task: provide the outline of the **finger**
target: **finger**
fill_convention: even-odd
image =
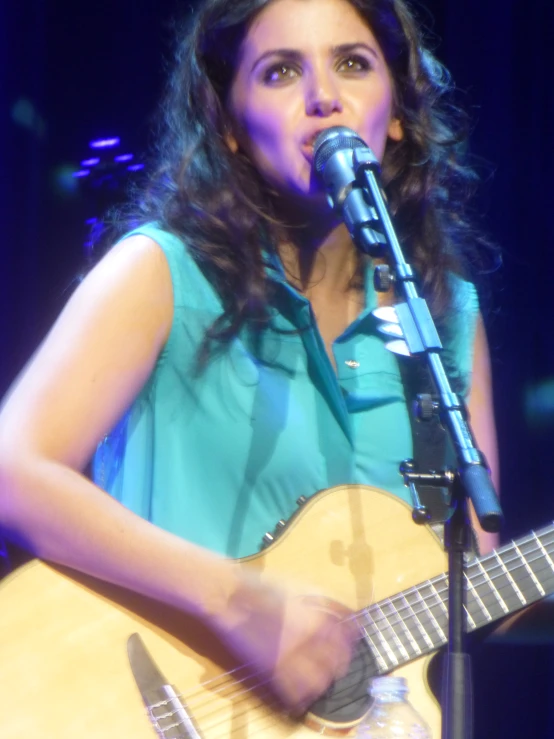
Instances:
[[[329,657],[318,653],[314,653],[314,649],[310,649],[301,653],[297,652],[294,657],[294,665],[290,664],[283,666],[276,676],[276,689],[285,704],[293,715],[302,715],[312,703],[324,693],[334,680],[333,665],[329,662]]]

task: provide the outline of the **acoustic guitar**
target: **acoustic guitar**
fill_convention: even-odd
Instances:
[[[206,739],[308,739],[319,734],[345,736],[352,734],[368,707],[366,688],[373,675],[392,673],[407,677],[411,701],[430,726],[434,739],[440,738],[440,709],[428,685],[427,670],[431,655],[447,641],[447,596],[446,557],[432,529],[412,523],[410,507],[389,494],[370,487],[343,485],[317,494],[293,517],[275,543],[261,553],[239,561],[263,578],[282,578],[312,592],[317,590],[355,610],[363,635],[347,676],[316,702],[303,720],[292,720],[276,706],[260,681],[235,659],[201,623],[159,603],[69,570],[34,560],[0,582],[0,736],[4,739],[39,737],[46,739],[149,739],[157,734],[165,739],[176,736],[169,717],[155,725],[141,698],[128,662],[127,643],[130,636],[138,633],[156,664],[178,693],[197,735]],[[550,526],[470,562],[466,571],[467,596],[466,613],[468,631],[484,626],[554,591],[554,526]]]

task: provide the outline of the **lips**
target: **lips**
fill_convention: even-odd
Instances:
[[[321,132],[328,130],[329,126],[324,128],[321,128],[308,135],[303,141],[303,146],[310,147],[313,149],[314,142]]]
[[[303,139],[301,147],[303,155],[310,165],[314,164],[313,163],[314,155],[314,143],[319,134],[323,131],[327,130],[328,127],[324,128],[321,128],[314,131],[309,134]]]

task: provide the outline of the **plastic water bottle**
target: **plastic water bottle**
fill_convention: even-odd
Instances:
[[[431,739],[431,733],[429,728],[407,699],[408,689],[406,679],[399,677],[380,677],[373,679],[370,688],[370,693],[374,700],[370,709],[358,728],[357,733],[357,739]]]

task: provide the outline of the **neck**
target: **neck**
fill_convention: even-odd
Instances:
[[[289,281],[298,289],[309,297],[310,293],[315,289],[319,293],[348,292],[358,268],[358,254],[346,228],[329,209],[312,213],[309,208],[304,207],[302,213],[287,211],[286,216],[279,214],[283,226],[279,246],[279,254]]]

